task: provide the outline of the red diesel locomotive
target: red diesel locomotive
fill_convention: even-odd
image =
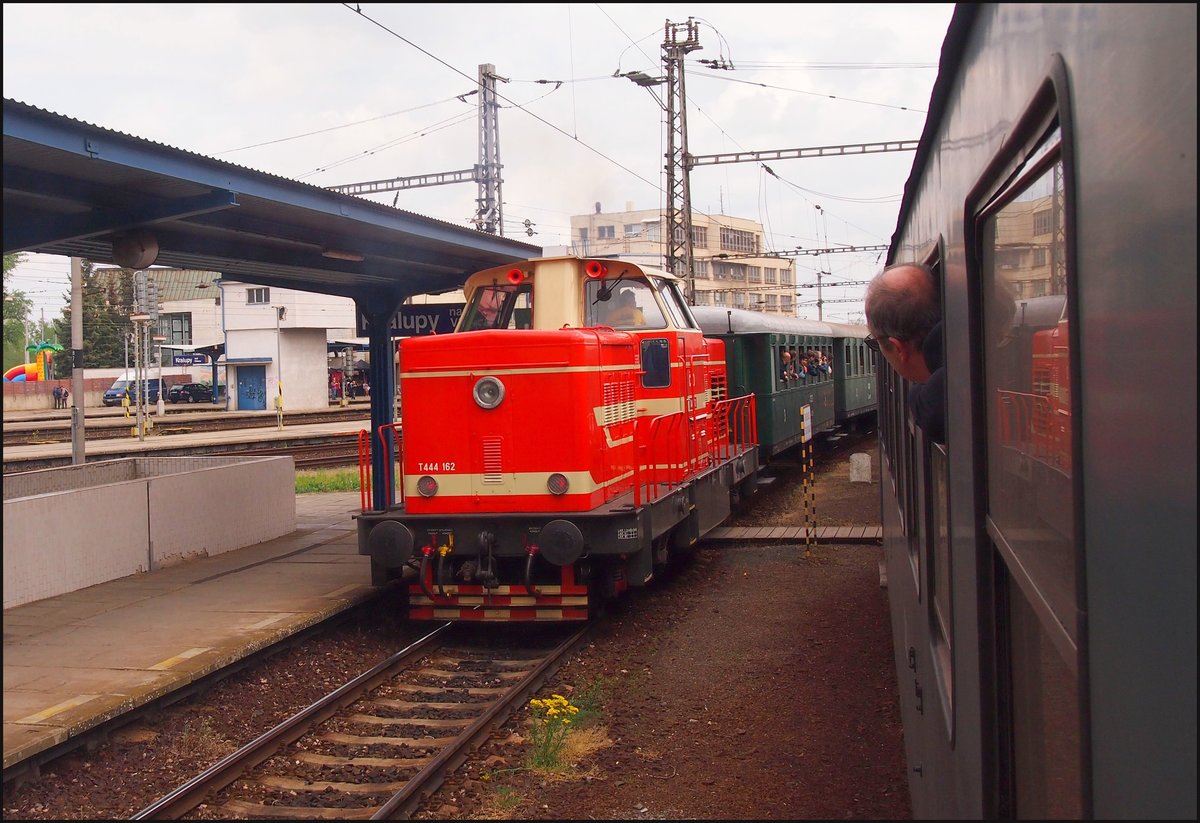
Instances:
[[[403,577],[406,566],[417,573],[409,586],[409,618],[492,621],[585,620],[597,605],[633,586],[641,586],[729,515],[733,499],[754,489],[758,471],[754,396],[727,398],[723,342],[703,336],[675,276],[622,261],[554,257],[489,269],[472,275],[465,284],[466,306],[454,334],[403,339],[399,356],[403,422],[396,440],[399,468],[397,499],[383,511],[365,511],[358,519],[359,552],[371,557],[374,584]]]

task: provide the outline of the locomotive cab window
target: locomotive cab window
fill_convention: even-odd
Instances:
[[[590,325],[601,325],[624,330],[651,329],[662,329],[667,327],[667,322],[656,300],[655,292],[651,285],[644,280],[619,278],[589,279],[586,286],[586,322]]]

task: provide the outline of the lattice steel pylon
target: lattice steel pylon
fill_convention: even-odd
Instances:
[[[480,64],[479,69],[479,100],[478,104],[479,148],[479,162],[475,169],[475,174],[478,185],[477,210],[474,221],[476,228],[487,233],[503,235],[502,165],[500,161],[498,104],[496,90],[496,81],[509,79],[497,76],[494,64]]]
[[[684,73],[684,57],[689,53],[700,48],[697,25],[692,17],[684,24],[665,23],[662,49],[667,85],[667,146],[666,159],[667,189],[666,226],[668,250],[667,257],[667,269],[684,280],[686,298],[690,304],[694,299],[694,279],[692,245],[692,223],[687,141],[686,104]]]
[[[503,236],[502,197],[502,184],[499,141],[499,125],[496,80],[508,83],[510,79],[497,75],[493,64],[480,64],[478,84],[479,99],[477,124],[479,131],[479,162],[470,169],[465,169],[331,186],[325,189],[347,194],[360,195],[472,181],[478,184],[477,206],[475,214],[471,221],[480,231]],[[464,99],[470,92],[459,97]]]

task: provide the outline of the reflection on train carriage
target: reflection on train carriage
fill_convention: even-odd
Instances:
[[[990,359],[993,374],[1004,374],[1008,379],[996,379],[994,393],[994,434],[1000,471],[1013,477],[1026,498],[1020,505],[1030,507],[1062,535],[1070,534],[1069,509],[1061,501],[1070,495],[1071,461],[1071,419],[1069,381],[1069,343],[1066,295],[1058,294],[1015,302],[1016,312],[1006,334],[1001,338]]]

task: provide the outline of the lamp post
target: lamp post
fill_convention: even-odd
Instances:
[[[164,393],[164,387],[162,381],[162,360],[161,345],[167,338],[161,335],[155,335],[151,338],[157,346],[157,362],[158,386],[159,388],[156,413],[161,419],[165,414]]]
[[[280,306],[273,306],[276,316],[276,332],[277,352],[276,357],[277,379],[277,395],[276,399],[277,419],[277,429],[283,431],[283,407],[282,370],[281,347],[281,321],[286,315],[286,307]]]
[[[221,342],[220,348],[223,353],[227,347],[227,338],[225,324],[225,304],[223,292],[223,282],[220,276],[198,284],[194,287],[201,290],[216,287],[219,291],[216,301],[221,308],[221,318],[220,322]],[[228,411],[229,405],[228,366],[226,366],[226,390],[223,397],[220,388],[218,362],[221,354],[214,349],[211,366],[213,390],[213,405],[224,404],[224,408]]]

